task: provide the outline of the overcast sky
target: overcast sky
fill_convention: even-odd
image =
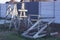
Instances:
[[[8,1],[11,1],[9,0],[0,0],[0,3],[4,3]],[[19,2],[21,0],[15,0]]]

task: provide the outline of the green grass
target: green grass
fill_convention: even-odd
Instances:
[[[14,32],[7,32],[5,31],[6,30],[6,28],[4,28],[4,25],[1,24],[0,26],[0,40],[60,40],[60,38],[59,37],[43,37],[43,38],[38,38],[38,39],[30,39],[30,38],[26,38],[19,35]],[[5,31],[5,32],[4,31]]]
[[[2,35],[0,32],[0,40],[60,40],[60,38],[56,37],[46,37],[35,39],[26,38],[16,34],[17,33],[11,32],[2,32]]]

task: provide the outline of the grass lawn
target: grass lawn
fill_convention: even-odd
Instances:
[[[6,28],[4,28],[4,25],[0,25],[0,40],[60,40],[60,38],[58,37],[46,37],[35,39],[26,38],[16,34],[15,32],[10,32],[6,31]]]
[[[0,40],[60,40],[60,38],[58,37],[47,37],[35,39],[26,38],[16,34],[17,33],[11,32],[0,32]]]

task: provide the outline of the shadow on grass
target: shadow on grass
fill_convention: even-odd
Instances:
[[[8,30],[8,27],[5,28],[4,25],[1,24],[0,27],[0,33],[1,31],[0,36],[0,40],[60,40],[60,38],[52,36],[48,36],[36,39],[27,38],[20,35],[14,32],[5,32],[3,31]],[[4,32],[1,32],[2,31]]]

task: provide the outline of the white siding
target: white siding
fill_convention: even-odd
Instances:
[[[59,1],[60,3],[60,0],[56,0]]]
[[[0,5],[0,18],[1,16],[1,3]]]
[[[56,5],[55,10],[55,17],[56,15],[55,21],[56,23],[60,23],[60,2],[56,2],[55,5]]]
[[[41,10],[39,6],[39,13],[43,14],[41,15],[43,16],[47,16],[47,17],[51,16],[52,17],[54,12],[53,9],[54,9],[53,5],[54,7],[53,2],[42,2],[41,5]],[[57,2],[56,0],[55,5],[55,23],[60,23],[60,2]],[[39,5],[40,7],[40,2]],[[41,12],[40,13],[40,11],[41,11]]]
[[[1,17],[5,17],[6,15],[6,5],[5,4],[1,4]]]

